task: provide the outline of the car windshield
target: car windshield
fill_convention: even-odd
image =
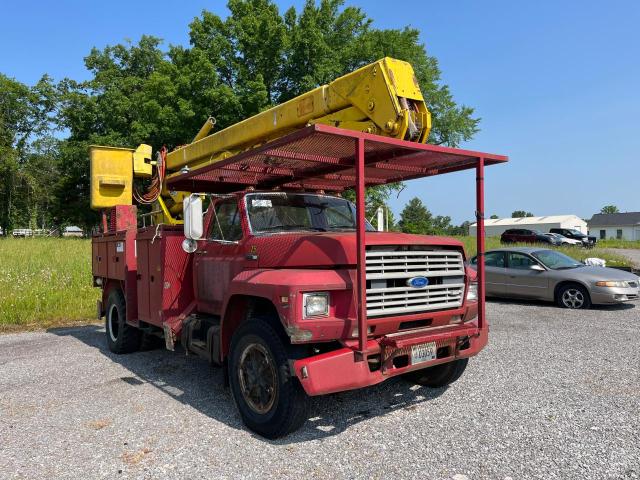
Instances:
[[[575,236],[582,237],[586,236],[583,233],[577,230],[573,229],[572,229],[568,231],[574,235]]]
[[[356,215],[355,206],[350,202],[342,198],[313,194],[281,193],[261,193],[249,194],[245,197],[249,222],[253,233],[272,233],[296,231],[354,231],[356,227]],[[365,227],[367,231],[376,231],[367,221]]]
[[[570,269],[585,266],[582,263],[568,256],[556,251],[550,250],[542,250],[531,253],[533,256],[548,268],[554,270]]]

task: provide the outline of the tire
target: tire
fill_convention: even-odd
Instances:
[[[556,302],[560,307],[572,309],[588,309],[591,305],[590,297],[586,289],[582,286],[578,284],[568,284],[561,287],[558,291],[556,297]]]
[[[458,380],[466,369],[469,360],[465,358],[427,368],[406,373],[402,377],[413,383],[433,388],[438,388],[446,386]]]
[[[126,323],[126,303],[121,289],[114,289],[108,294],[105,322],[105,327],[108,346],[111,352],[118,354],[132,353],[138,350],[140,346],[141,334],[140,330]]]
[[[264,319],[256,318],[243,323],[232,336],[228,365],[229,382],[233,398],[244,424],[250,429],[266,438],[273,439],[285,436],[300,427],[306,419],[308,399],[297,378],[290,373],[288,346],[273,328]]]

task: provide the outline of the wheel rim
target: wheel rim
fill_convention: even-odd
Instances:
[[[248,406],[254,411],[259,414],[265,414],[272,408],[275,402],[277,393],[277,378],[275,365],[271,356],[263,345],[256,343],[252,343],[245,348],[241,355],[238,370],[238,374],[241,393]]]
[[[108,327],[108,333],[112,341],[115,342],[117,341],[119,328],[119,316],[117,308],[115,304],[111,306],[107,317],[108,319],[107,325]]]
[[[562,296],[562,301],[564,305],[568,308],[576,309],[580,308],[584,305],[585,299],[584,295],[579,289],[572,288],[565,290]]]

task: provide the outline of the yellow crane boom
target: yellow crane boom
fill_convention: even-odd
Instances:
[[[431,120],[412,67],[409,63],[389,58],[384,58],[281,104],[173,151],[167,155],[167,169],[175,171],[186,165],[191,169],[213,162],[218,159],[273,139],[309,124],[318,123],[424,143],[430,131]]]
[[[215,123],[213,119],[208,119],[191,143],[166,154],[163,161],[167,177],[160,175],[161,188],[157,198],[166,221],[171,224],[176,222],[174,217],[181,209],[182,194],[169,195],[164,180],[186,168],[192,171],[314,123],[324,124],[422,143],[426,142],[431,128],[431,118],[410,63],[386,57],[288,101],[214,133],[210,133]],[[115,149],[108,147],[92,147],[91,156],[92,208],[109,208],[115,204],[132,204],[133,177],[150,177],[152,166],[150,147],[141,145],[137,150]]]

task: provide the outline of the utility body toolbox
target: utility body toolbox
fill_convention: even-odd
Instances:
[[[139,230],[136,238],[137,256],[137,296],[138,316],[140,320],[159,327],[163,326],[164,321],[170,318],[179,316],[193,300],[193,283],[192,262],[193,256],[187,253],[180,247],[184,238],[182,227],[155,226]]]

